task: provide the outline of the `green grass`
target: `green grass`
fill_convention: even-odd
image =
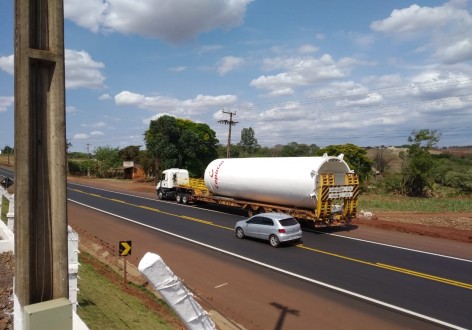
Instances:
[[[144,329],[174,329],[165,320],[145,306],[144,302],[123,290],[123,287],[110,281],[105,277],[100,275],[90,263],[87,263],[87,259],[92,258],[90,255],[81,260],[81,265],[79,269],[79,289],[77,313],[90,329],[131,329],[135,330]],[[159,304],[166,304],[150,293],[147,292],[150,297]],[[84,257],[84,253],[82,253],[80,258]],[[162,307],[170,309],[167,305]]]
[[[472,212],[472,198],[418,198],[401,196],[385,195],[361,195],[359,199],[359,209],[362,209],[372,211],[396,211],[400,212],[404,211],[409,212]]]

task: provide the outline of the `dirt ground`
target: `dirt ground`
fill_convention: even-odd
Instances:
[[[351,223],[356,226],[370,226],[390,230],[435,237],[472,243],[472,213],[421,213],[413,212],[407,213],[384,212],[364,216],[360,215]],[[12,253],[2,253],[0,257],[0,329],[13,329],[12,313],[13,309],[12,295],[13,291],[13,268],[14,258]],[[109,268],[99,261],[105,247],[100,247],[100,240],[86,233],[80,233],[80,249],[84,250],[93,255],[98,259],[90,258],[86,261],[91,263],[97,271],[107,277],[110,281],[118,283],[123,280],[114,272],[110,272]],[[100,180],[100,186],[104,189],[108,188],[147,197],[155,197],[155,189],[153,183],[126,182],[115,180]],[[182,323],[171,313],[155,303],[139,290],[130,286],[122,287],[130,293],[141,298],[149,308],[162,315],[168,323],[179,329],[184,329]],[[93,186],[97,181],[81,178],[70,178],[69,181]],[[145,283],[142,277],[138,277],[128,279],[140,285]],[[114,259],[112,264],[118,264]],[[104,262],[111,262],[105,258]]]

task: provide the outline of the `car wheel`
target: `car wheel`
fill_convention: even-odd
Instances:
[[[176,201],[178,204],[182,203],[182,195],[179,193],[177,193],[176,196]]]
[[[184,194],[182,197],[182,203],[186,205],[189,203],[189,198],[188,194]]]
[[[277,236],[275,235],[271,235],[269,238],[270,245],[273,247],[278,247],[280,243],[280,242]]]
[[[245,237],[243,229],[240,227],[239,226],[236,230],[236,237],[240,239],[243,239]]]
[[[158,195],[158,199],[161,200],[165,199],[164,198],[164,197],[163,193],[160,189],[157,194]]]

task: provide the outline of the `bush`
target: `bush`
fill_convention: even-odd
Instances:
[[[401,174],[399,173],[394,173],[396,174],[391,174],[386,176],[383,181],[381,185],[381,186],[385,192],[389,193],[398,194],[403,194],[404,192],[404,187],[403,178]]]
[[[95,176],[96,172],[96,166],[95,161],[91,160],[85,160],[81,161],[69,160],[68,163],[68,173],[72,175],[81,176],[85,176],[89,174]]]
[[[451,171],[447,173],[444,179],[444,183],[445,185],[450,187],[459,189],[461,192],[466,193],[472,193],[472,170],[470,170],[466,172],[459,172]]]

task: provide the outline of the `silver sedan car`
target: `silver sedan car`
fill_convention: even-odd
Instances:
[[[302,237],[302,232],[300,224],[292,216],[281,213],[260,213],[248,219],[239,221],[235,225],[235,234],[237,238],[251,237],[266,240],[268,240],[272,247],[278,247],[283,242],[299,241]]]

